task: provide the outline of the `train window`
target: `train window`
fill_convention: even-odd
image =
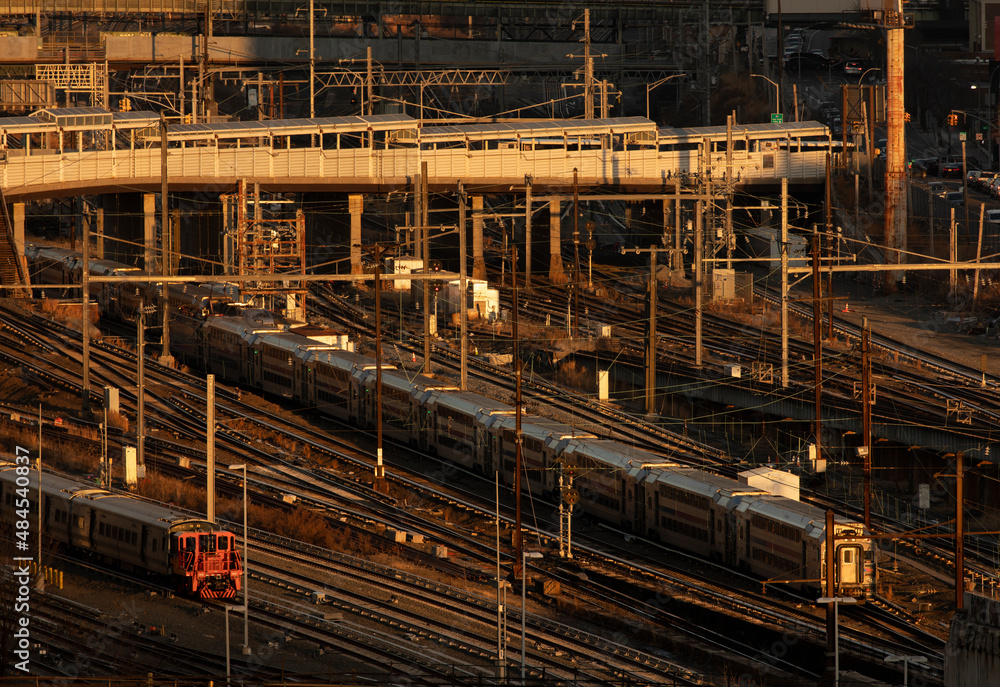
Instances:
[[[218,538],[218,550],[227,550],[229,547],[229,539],[227,535],[220,535]]]
[[[98,533],[100,536],[104,536],[105,532],[105,525],[102,521],[99,525],[98,529]]]
[[[156,553],[157,549],[158,540],[157,539],[153,539],[151,549],[153,553]]]
[[[133,547],[137,545],[137,534],[134,530],[131,533],[131,544]]]
[[[843,562],[846,564],[853,564],[854,562],[853,549],[845,548],[843,551]]]
[[[211,552],[215,550],[215,538],[210,535],[203,534],[199,536],[199,547],[202,552]]]

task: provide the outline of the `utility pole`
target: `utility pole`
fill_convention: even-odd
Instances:
[[[966,148],[966,140],[961,140],[962,154],[962,173],[963,193],[962,200],[964,208],[966,233],[969,231],[969,213],[968,190],[968,184]],[[980,204],[981,208],[985,206]]]
[[[425,160],[421,162],[421,182],[420,186],[421,204],[421,211],[423,267],[424,274],[429,274],[430,270],[429,247],[429,214],[428,205],[429,201],[428,192],[428,164]],[[431,371],[431,354],[430,325],[431,321],[429,283],[425,283],[423,291],[424,325],[424,358],[423,373],[429,375]]]
[[[206,475],[207,479],[206,486],[206,519],[210,522],[215,523],[215,498],[216,494],[215,487],[215,405],[216,395],[214,374],[208,374],[206,378]]]
[[[955,207],[950,207],[949,250],[949,259],[953,266],[957,261],[957,230],[955,218]],[[955,295],[957,286],[957,268],[953,267],[949,271],[949,295]]]
[[[83,233],[83,257],[81,277],[82,287],[82,316],[81,321],[82,343],[82,408],[85,414],[90,412],[90,338],[89,334],[90,318],[90,291],[89,287],[90,281],[90,250],[89,221],[84,221],[82,229]]]
[[[309,0],[309,92],[310,118],[315,118],[315,62],[314,39],[315,34],[314,29],[314,0]]]
[[[199,78],[201,93],[201,112],[203,121],[208,121],[210,107],[209,102],[213,95],[212,89],[208,85],[211,78],[208,71],[210,43],[213,37],[212,4],[212,0],[207,0],[205,8],[205,26],[204,43],[202,53],[202,58],[199,68]],[[191,106],[194,107],[194,99]]]
[[[375,485],[375,491],[386,494],[385,471],[383,460],[383,441],[382,362],[381,307],[381,300],[382,266],[385,253],[397,247],[397,244],[376,244],[372,250],[375,267],[374,279],[375,291],[375,347],[376,369],[376,391],[375,406],[377,441],[376,456],[376,463],[374,471]],[[425,295],[430,285],[425,279],[423,283]]]
[[[655,246],[650,246],[649,314],[649,330],[647,336],[646,375],[645,406],[647,414],[652,416],[655,412],[655,391],[657,384],[657,371],[656,367],[657,359],[657,262]]]
[[[904,31],[911,26],[902,10],[902,0],[887,3],[896,11],[883,13],[886,31],[887,104],[887,144],[885,182],[886,195],[885,226],[886,261],[897,264],[905,260],[905,252],[907,245],[907,216],[908,212],[906,190],[907,173],[904,110]],[[902,278],[902,273],[890,271],[884,283],[886,290],[894,292],[898,281]]]
[[[694,291],[695,311],[696,320],[695,327],[695,366],[700,368],[703,363],[702,337],[703,333],[703,306],[702,301],[703,279],[703,200],[697,200],[695,213],[693,277],[692,282]]]
[[[814,226],[812,251],[813,285],[813,332],[814,354],[814,398],[815,422],[814,431],[815,458],[817,466],[822,458],[821,450],[822,416],[822,365],[821,322],[822,316],[820,286],[820,238],[818,232]]]
[[[862,431],[864,444],[862,452],[864,485],[864,522],[865,528],[871,530],[871,471],[872,435],[871,398],[872,392],[870,346],[870,331],[867,318],[863,316],[861,349],[862,359],[862,421],[863,427]]]
[[[648,314],[649,324],[646,341],[645,405],[647,414],[655,415],[655,392],[657,385],[657,297],[657,275],[658,267],[657,254],[661,252],[672,253],[677,249],[669,248],[658,248],[653,244],[647,249],[629,249],[637,254],[649,251],[650,257],[650,274],[648,288],[649,293]]]
[[[964,523],[964,453],[959,451],[956,455],[956,527],[955,550],[956,588],[956,608],[961,611],[964,606],[964,538],[965,534]]]
[[[830,267],[827,280],[829,301],[828,333],[827,338],[833,340],[833,272],[832,267],[835,256],[835,241],[833,229],[832,215],[831,162],[831,154],[827,151],[825,167],[825,221],[828,251],[828,256]]]
[[[526,583],[523,567],[524,562],[523,547],[521,492],[522,486],[523,459],[522,444],[522,362],[520,356],[520,347],[518,323],[518,291],[516,271],[517,254],[515,244],[512,248],[512,266],[513,280],[512,303],[513,314],[512,319],[513,359],[516,385],[515,396],[515,489],[516,510],[515,537],[514,545],[516,556],[514,567],[514,579],[520,579],[522,585]]]
[[[983,238],[985,203],[980,203],[980,213],[978,227],[978,235],[976,257],[977,266],[981,259],[982,244]],[[973,310],[975,310],[977,302],[980,277],[980,272],[978,268],[974,270],[974,279],[972,305]]]
[[[374,115],[373,104],[373,68],[372,49],[369,45],[366,50],[366,114],[370,116]]]
[[[580,264],[579,241],[579,200],[578,169],[574,167],[573,174],[573,221],[574,263],[573,296],[574,300],[573,307],[573,337],[579,337],[579,301],[580,275],[581,269]]]
[[[137,315],[137,435],[137,472],[139,477],[145,477],[144,449],[145,441],[145,396],[144,389],[145,381],[144,350],[145,328],[145,317],[147,309],[143,299],[140,299]]]
[[[835,527],[834,512],[827,509],[825,523],[825,567],[826,571],[825,582],[825,596],[830,599],[836,596],[835,587],[836,556],[834,535]],[[836,605],[829,602],[826,606],[827,614],[827,633],[826,671],[829,676],[835,675],[836,651]]]
[[[161,165],[161,239],[163,246],[163,253],[165,258],[162,262],[162,272],[168,279],[163,281],[162,306],[162,338],[161,363],[168,366],[172,365],[173,359],[170,353],[169,304],[169,277],[171,273],[173,248],[172,233],[172,228],[168,219],[168,160],[167,155],[168,129],[165,117],[161,111],[160,121]]]
[[[781,268],[781,356],[782,374],[781,383],[783,388],[787,388],[789,384],[789,364],[788,360],[789,350],[788,301],[788,178],[782,178],[781,193],[781,244],[780,248]]]
[[[467,200],[463,182],[459,180],[457,191],[459,206],[459,220],[458,224],[459,240],[460,267],[459,271],[460,277],[460,336],[461,342],[460,381],[460,390],[467,391],[468,365],[468,309],[466,305],[467,293],[467,270],[466,266],[467,254],[466,236],[467,222]]]
[[[584,13],[585,53],[584,57],[585,61],[584,67],[585,85],[585,119],[594,119],[594,85],[593,62],[590,51],[591,43],[590,20],[590,10],[585,8]]]
[[[525,250],[526,254],[525,277],[525,289],[530,292],[532,288],[531,284],[532,278],[531,266],[532,260],[532,177],[529,175],[525,175]]]

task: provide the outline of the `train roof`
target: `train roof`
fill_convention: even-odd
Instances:
[[[418,131],[400,131],[400,139],[413,138],[429,143],[448,141],[454,142],[496,140],[501,139],[505,140],[543,138],[560,138],[567,137],[633,133],[645,131],[651,133],[655,131],[655,124],[650,120],[643,117],[624,117],[618,118],[496,122],[477,124],[449,124],[437,125],[427,124]]]
[[[356,116],[249,121],[214,123],[182,124],[169,126],[167,137],[169,141],[201,141],[215,139],[227,139],[322,134],[334,134],[358,132],[395,130],[409,127],[416,128],[418,122],[408,115],[395,114],[387,115]],[[150,138],[159,137],[158,132]]]
[[[451,382],[438,379],[419,373],[413,373],[403,369],[386,369],[384,360],[383,362],[382,384],[391,388],[407,391],[413,394],[421,394],[427,390],[457,391],[458,387]],[[366,385],[374,386],[376,382],[376,376],[373,369],[371,375],[364,380]]]
[[[423,400],[429,409],[435,406],[441,406],[455,410],[471,417],[479,417],[496,413],[506,413],[515,412],[512,407],[494,399],[472,392],[455,392],[435,389]]]
[[[64,248],[52,246],[39,245],[31,243],[25,247],[25,255],[32,260],[43,259],[49,259],[55,262],[69,263],[72,259],[81,253]]]
[[[292,332],[283,331],[281,332],[262,332],[256,335],[250,342],[252,346],[259,344],[265,344],[287,353],[298,358],[304,358],[309,357],[317,360],[316,353],[324,353],[328,351],[341,351],[338,347],[323,343]],[[315,355],[307,356],[310,352]]]
[[[588,438],[596,438],[596,436],[571,425],[548,418],[535,415],[522,415],[521,424],[522,435],[539,440],[553,446],[564,440]],[[489,426],[513,431],[516,426],[516,415],[499,415],[490,421]]]
[[[830,137],[830,128],[818,121],[802,121],[777,124],[765,123],[734,125],[731,130],[734,139],[771,139],[817,137]],[[693,143],[699,143],[706,138],[713,140],[726,140],[728,135],[726,126],[710,126],[706,127],[661,127],[658,131],[659,139],[686,140]]]
[[[127,495],[114,493],[96,485],[55,474],[42,473],[42,490],[48,497],[68,501],[85,502],[97,511],[127,517],[130,521],[172,531],[176,529],[189,529],[194,525],[199,529],[205,529],[204,524],[213,530],[218,528],[201,518],[193,517],[189,514]],[[0,466],[0,480],[13,482],[16,477],[13,464],[2,462]],[[37,478],[37,472],[32,470],[32,482]]]
[[[274,323],[274,321],[249,319],[245,317],[213,316],[207,319],[204,326],[213,329],[229,332],[243,338],[249,338],[262,331],[283,331],[284,325]]]
[[[642,465],[657,464],[662,464],[666,462],[663,457],[642,449],[634,447],[613,440],[581,438],[569,441],[561,454],[567,458],[578,456],[586,457],[609,466],[628,471],[641,469]]]
[[[363,370],[375,370],[376,362],[374,357],[362,354],[351,350],[329,349],[315,351],[310,358],[319,364],[324,365],[353,374],[357,374]],[[383,360],[382,365],[383,371],[396,368]]]
[[[117,275],[125,273],[133,273],[143,271],[139,268],[112,260],[100,258],[91,258],[88,262],[90,273],[103,276],[112,275]],[[82,253],[80,256],[80,264],[82,270]]]
[[[793,526],[804,531],[810,536],[820,537],[825,527],[826,512],[815,506],[781,496],[769,495],[745,500],[738,505],[737,509],[755,513]],[[859,523],[838,515],[834,519],[836,530],[856,528],[859,533],[864,531],[863,524]]]
[[[727,498],[738,495],[759,494],[768,494],[764,490],[744,485],[733,479],[687,466],[677,466],[660,469],[651,474],[649,481],[659,484],[665,484],[710,498],[714,498],[720,494]]]

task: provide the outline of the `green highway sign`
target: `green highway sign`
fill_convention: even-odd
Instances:
[[[783,123],[783,113],[771,113],[771,124],[779,124]]]

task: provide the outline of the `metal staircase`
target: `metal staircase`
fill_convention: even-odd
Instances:
[[[0,191],[0,206],[2,210],[0,214],[0,253],[0,283],[4,287],[2,296],[25,297],[31,296],[29,290],[20,287],[28,286],[23,264],[17,253],[12,224],[10,220],[8,208]]]

